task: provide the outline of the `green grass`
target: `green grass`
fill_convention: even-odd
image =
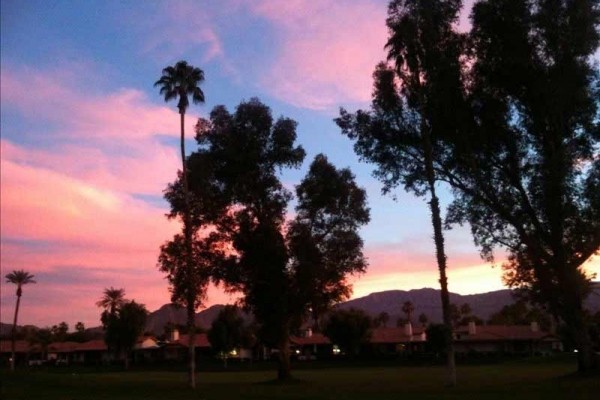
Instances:
[[[294,370],[294,381],[285,384],[273,383],[274,371],[202,372],[198,374],[198,387],[196,391],[187,388],[185,373],[174,371],[153,371],[107,372],[84,370],[77,373],[66,369],[9,372],[3,369],[0,398],[4,400],[37,399],[83,400],[156,399],[164,400],[191,399],[416,399],[508,399],[512,400],[557,399],[597,399],[600,392],[600,377],[581,378],[572,376],[575,366],[573,361],[551,361],[544,362],[525,360],[480,366],[463,366],[458,369],[459,385],[454,388],[444,388],[444,369],[440,367],[408,367],[404,366],[309,368]]]

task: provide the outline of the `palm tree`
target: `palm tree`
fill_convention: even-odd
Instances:
[[[16,333],[16,329],[20,304],[20,300],[22,295],[22,286],[28,284],[32,283],[36,283],[34,276],[26,271],[22,270],[15,270],[5,276],[7,283],[12,283],[17,285],[16,296],[17,294],[17,300],[15,309],[13,325],[11,335],[11,359],[10,361],[11,371],[14,371],[15,367],[15,355]]]
[[[160,93],[166,102],[179,98],[177,106],[180,114],[180,127],[181,137],[180,142],[181,150],[183,187],[185,200],[183,217],[186,254],[185,257],[187,268],[191,271],[193,267],[192,254],[192,239],[189,192],[185,152],[185,142],[184,121],[185,113],[189,105],[189,95],[195,104],[204,102],[204,94],[198,85],[204,81],[204,73],[201,69],[188,65],[186,61],[179,61],[173,66],[169,66],[163,69],[161,78],[153,85],[160,88]],[[187,306],[187,320],[189,335],[189,385],[195,389],[195,356],[194,345],[195,323],[195,303],[196,297],[191,289],[186,300]]]
[[[118,308],[120,308],[125,302],[125,293],[124,289],[116,289],[112,287],[104,289],[103,296],[96,304],[98,307],[103,308],[111,314],[109,315],[114,315]]]
[[[411,301],[406,301],[403,303],[402,310],[405,314],[406,314],[408,323],[412,323],[412,315],[414,311],[414,307]]]

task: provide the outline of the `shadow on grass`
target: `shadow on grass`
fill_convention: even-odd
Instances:
[[[290,379],[283,380],[277,379],[273,379],[265,381],[255,382],[254,385],[273,386],[282,387],[291,386],[304,385],[309,383],[308,381],[300,379],[294,378],[288,378]]]

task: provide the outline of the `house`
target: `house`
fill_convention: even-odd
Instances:
[[[171,333],[168,340],[162,346],[162,356],[161,358],[167,361],[181,361],[186,360],[189,349],[189,343],[190,339],[189,334],[181,334],[181,336],[176,328]],[[196,353],[196,357],[205,357],[210,356],[211,350],[207,335],[204,333],[196,333],[194,336],[194,343],[193,345]]]
[[[516,354],[530,355],[537,354],[544,354],[562,350],[562,344],[559,338],[554,334],[540,330],[538,323],[533,321],[530,325],[521,326],[517,325],[506,326],[502,325],[486,325],[478,326],[472,321],[468,326],[463,326],[456,329],[454,333],[454,345],[456,353],[479,353]]]

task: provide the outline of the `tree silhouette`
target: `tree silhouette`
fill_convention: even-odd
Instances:
[[[359,354],[361,344],[368,342],[371,335],[371,328],[372,322],[370,317],[362,310],[352,308],[348,310],[336,310],[330,313],[323,330],[324,335],[328,337],[334,344],[339,345],[342,350],[347,354],[354,356]]]
[[[244,338],[244,319],[240,316],[238,307],[228,305],[219,312],[216,318],[212,323],[207,335],[212,349],[223,357],[224,365],[227,368],[227,360],[230,352],[241,345]]]
[[[406,315],[407,322],[412,324],[412,316],[414,311],[414,307],[411,301],[405,301],[402,306],[402,313],[403,311]]]
[[[102,313],[101,319],[105,333],[105,340],[108,346],[117,352],[123,354],[125,363],[125,369],[129,369],[129,354],[134,347],[139,337],[144,331],[148,312],[144,305],[132,301],[125,301],[112,314],[106,310]]]
[[[124,289],[117,289],[112,287],[108,288],[105,288],[103,294],[102,298],[96,302],[96,306],[104,309],[111,314],[113,314],[124,304],[125,300],[125,293]]]
[[[21,297],[23,292],[22,287],[27,284],[33,284],[37,282],[34,279],[34,275],[24,270],[14,270],[5,276],[7,283],[11,283],[17,285],[16,295],[17,299],[14,316],[13,325],[11,332],[11,356],[10,365],[11,371],[15,371],[15,354],[16,334],[16,330]]]
[[[192,276],[193,263],[192,234],[192,227],[188,180],[188,173],[186,164],[184,120],[190,97],[195,104],[204,102],[204,94],[198,85],[204,81],[204,74],[201,69],[188,65],[186,61],[179,61],[173,66],[169,66],[163,69],[161,78],[153,85],[160,88],[160,93],[166,102],[179,98],[177,106],[180,116],[180,129],[181,135],[180,142],[182,165],[182,172],[184,207],[183,213],[184,249],[182,256],[186,263],[184,267],[189,269],[188,276]],[[195,307],[197,296],[192,290],[188,290],[188,297],[186,301],[186,306],[190,339],[189,344],[189,385],[195,389],[195,353],[194,349]],[[198,287],[191,284],[194,288]]]
[[[364,159],[377,164],[376,176],[384,183],[384,192],[388,192],[400,184],[418,195],[430,195],[429,204],[434,237],[436,259],[440,276],[441,298],[444,323],[447,327],[447,385],[452,386],[456,385],[456,371],[451,332],[450,308],[447,274],[447,258],[445,252],[440,205],[436,190],[436,183],[439,179],[435,162],[444,151],[442,139],[463,127],[459,123],[464,112],[461,88],[461,65],[460,60],[463,38],[453,31],[453,25],[457,20],[461,5],[461,0],[394,0],[389,3],[387,25],[391,34],[386,45],[392,66],[381,63],[374,73],[374,92],[371,112],[359,111],[353,115],[342,109],[336,121],[344,134],[355,141],[355,152]]]

